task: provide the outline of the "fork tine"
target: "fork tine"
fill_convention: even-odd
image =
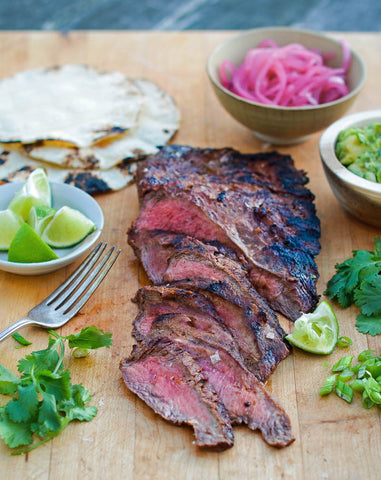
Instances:
[[[43,303],[50,306],[54,302],[64,293],[69,293],[75,290],[76,287],[82,280],[91,269],[93,265],[97,262],[98,258],[101,256],[107,245],[107,243],[100,242],[92,251],[83,261],[71,275],[53,292],[45,299]]]
[[[65,309],[63,315],[72,317],[77,314],[82,307],[88,300],[105,277],[115,262],[120,253],[120,249],[115,252],[114,253],[115,247],[112,247],[102,260],[94,269],[83,281],[78,287],[74,294],[65,299],[58,308],[64,307]]]

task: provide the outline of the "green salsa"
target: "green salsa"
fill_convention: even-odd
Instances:
[[[336,145],[335,150],[336,155],[342,164],[349,169],[353,173],[361,177],[374,182],[381,183],[381,123],[368,125],[363,127],[352,127],[342,130],[339,134]]]

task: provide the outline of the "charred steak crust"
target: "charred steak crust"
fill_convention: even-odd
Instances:
[[[231,149],[212,150],[178,146],[163,147],[160,152],[142,163],[137,174],[138,188],[141,204],[141,211],[130,232],[143,228],[153,230],[158,229],[187,234],[205,242],[217,240],[235,251],[239,257],[244,256],[247,260],[251,278],[260,294],[264,296],[273,308],[292,319],[298,318],[301,311],[310,311],[315,308],[318,300],[316,285],[318,274],[314,258],[319,252],[320,225],[315,210],[312,193],[305,186],[308,180],[304,172],[295,169],[292,159],[274,152],[266,154],[242,154]],[[293,258],[304,260],[302,269],[294,267]],[[276,294],[270,297],[264,286],[267,282]]]

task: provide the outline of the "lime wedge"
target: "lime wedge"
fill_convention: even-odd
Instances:
[[[45,205],[50,207],[52,202],[51,199],[51,189],[49,181],[44,169],[40,168],[37,168],[31,172],[22,188],[17,192],[9,204],[8,208],[21,215],[26,220],[28,219],[28,215],[30,210],[33,205]]]
[[[24,223],[17,231],[10,245],[8,253],[8,261],[22,263],[27,263],[44,262],[58,258],[54,251],[44,242],[30,226],[28,223]]]
[[[295,322],[294,327],[294,331],[285,338],[293,345],[308,352],[319,354],[330,354],[334,349],[338,340],[339,328],[336,316],[329,304],[323,300],[319,305],[314,312],[301,315]]]
[[[11,210],[7,209],[7,210],[0,211],[0,250],[8,250],[11,242],[14,236],[20,227],[24,222],[23,218],[19,215]]]
[[[52,219],[56,211],[56,210],[48,206],[42,205],[36,205],[30,208],[27,222],[38,235],[40,236],[48,224]]]
[[[70,247],[80,242],[95,229],[94,223],[87,217],[79,211],[66,206],[64,206],[58,210],[43,232],[41,237],[46,243],[52,247],[61,248]]]

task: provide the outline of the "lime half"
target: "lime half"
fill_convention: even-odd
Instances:
[[[95,229],[95,224],[87,217],[79,211],[66,206],[64,206],[58,210],[42,233],[42,238],[50,247],[61,248],[70,247],[77,244],[81,241]]]
[[[38,205],[34,206],[30,209],[27,222],[37,234],[41,236],[42,233],[48,224],[52,219],[57,210],[45,205]]]
[[[9,204],[8,208],[21,215],[26,221],[28,218],[29,212],[32,206],[37,205],[45,205],[51,207],[52,202],[51,197],[51,189],[49,181],[44,169],[42,168],[37,168],[30,173],[24,185],[15,195]]]
[[[44,262],[58,258],[54,251],[44,242],[30,226],[28,223],[24,223],[17,231],[10,245],[8,253],[8,260],[12,262],[27,263]]]
[[[0,250],[8,250],[11,242],[14,236],[20,227],[24,222],[23,218],[18,214],[8,209],[6,210],[0,211]]]
[[[285,338],[293,345],[308,352],[319,354],[330,354],[334,349],[338,340],[339,328],[336,316],[329,304],[325,301],[322,301],[314,312],[301,315],[295,322],[294,327],[294,331]]]

